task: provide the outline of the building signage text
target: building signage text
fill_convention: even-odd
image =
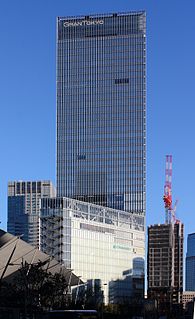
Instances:
[[[82,20],[80,21],[65,21],[63,25],[65,26],[63,27],[70,27],[85,26],[97,25],[101,25],[104,24],[104,20]]]

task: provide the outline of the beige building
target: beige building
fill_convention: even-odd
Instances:
[[[59,261],[64,263],[65,267],[72,269],[79,275],[84,282],[91,279],[100,279],[105,293],[105,300],[107,302],[109,281],[113,280],[122,279],[122,273],[128,269],[133,268],[133,260],[139,257],[144,259],[145,255],[145,226],[144,222],[145,218],[143,215],[135,214],[80,201],[68,198],[54,198],[52,199],[43,199],[42,202],[40,228],[41,247],[42,251],[54,257]]]
[[[184,308],[186,308],[186,306],[188,302],[192,302],[195,298],[195,291],[184,291],[182,297],[182,303]]]

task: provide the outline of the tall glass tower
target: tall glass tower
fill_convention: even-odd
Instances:
[[[191,233],[193,234],[189,234],[187,240],[187,246],[186,263],[186,291],[195,291],[195,233]]]
[[[145,12],[131,12],[131,13],[95,15],[74,17],[58,17],[57,22],[57,196],[65,196],[117,209],[144,214],[145,210],[145,182],[146,120],[146,39]]]

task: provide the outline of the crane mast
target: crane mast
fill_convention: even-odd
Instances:
[[[168,224],[172,222],[172,155],[166,155],[166,161],[165,174],[165,178],[164,195],[163,197],[165,209],[165,222]]]
[[[172,202],[172,155],[166,155],[166,159],[165,176],[164,194],[163,198],[165,210],[165,223],[167,224],[174,223],[172,224],[181,222],[180,221],[179,219],[176,219],[176,210],[178,202],[178,198],[176,201],[173,207]]]

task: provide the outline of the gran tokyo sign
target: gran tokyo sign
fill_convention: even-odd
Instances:
[[[64,27],[70,27],[85,26],[97,25],[101,25],[104,24],[104,20],[82,20],[78,21],[79,20],[75,21],[66,21],[63,23]]]

